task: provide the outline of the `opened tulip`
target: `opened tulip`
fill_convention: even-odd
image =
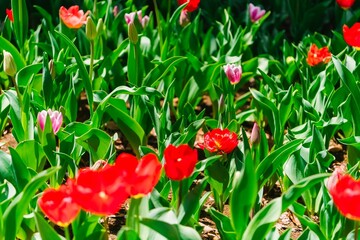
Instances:
[[[197,150],[193,149],[189,146],[185,144],[176,147],[170,144],[165,150],[164,153],[165,162],[164,166],[165,172],[169,179],[181,181],[180,180],[190,177],[194,170],[196,164],[198,160]]]
[[[45,125],[47,117],[48,114],[49,116],[52,124],[52,128],[55,135],[59,130],[62,124],[63,118],[62,113],[57,111],[53,111],[50,109],[47,111],[44,110],[40,112],[39,111],[37,119],[41,130],[44,130]]]
[[[343,26],[343,34],[345,42],[349,45],[353,47],[358,50],[360,50],[360,23],[358,22],[357,22],[350,28],[346,25]]]
[[[351,8],[355,1],[356,0],[336,0],[336,1],[339,6],[345,10],[349,9],[350,8]]]
[[[74,189],[73,196],[76,202],[85,210],[91,213],[104,216],[114,214],[119,211],[121,206],[129,196],[126,192],[126,184],[123,180],[123,176],[122,174],[115,165],[106,165],[105,167],[97,169],[87,168],[80,170],[74,182]]]
[[[254,6],[251,2],[249,5],[249,13],[250,19],[252,22],[256,22],[263,17],[263,16],[266,12],[266,11],[261,9],[260,7],[256,6]]]
[[[144,156],[138,161],[135,156],[125,153],[121,153],[117,158],[115,164],[116,166],[123,175],[123,181],[126,185],[126,190],[127,194],[133,197],[137,198],[146,195],[151,192],[158,182],[160,178],[162,166],[160,162],[155,154],[148,154]]]
[[[227,77],[231,84],[238,84],[236,83],[240,82],[242,74],[242,69],[241,65],[238,65],[238,66],[234,64],[226,64],[228,65],[224,66],[224,71]]]
[[[209,151],[209,152],[224,153],[230,153],[237,147],[238,143],[238,136],[236,133],[232,132],[227,129],[221,130],[223,129],[216,128],[218,129],[214,129],[209,132],[205,133],[204,138],[204,142],[203,144],[199,144],[200,147]]]
[[[87,16],[90,12],[88,10],[85,14],[83,10],[79,10],[79,6],[75,5],[76,6],[72,6],[68,9],[67,9],[63,6],[60,7],[59,14],[60,18],[67,27],[70,28],[77,29],[82,27],[86,22]]]
[[[135,12],[127,13],[124,15],[126,23],[129,25],[135,21],[135,16],[137,15],[138,20],[143,28],[145,28],[148,22],[149,22],[149,18],[146,14],[143,18],[142,15],[142,11],[139,11]]]
[[[13,22],[14,22],[13,14],[12,9],[6,9],[6,14],[10,21]]]
[[[319,49],[315,44],[312,44],[308,52],[308,55],[306,60],[309,66],[315,66],[320,64],[324,64],[328,63],[331,59],[331,54],[328,48],[329,47],[323,47]]]
[[[49,219],[56,224],[62,227],[67,227],[76,217],[80,211],[80,207],[74,200],[72,193],[72,184],[67,184],[65,185],[61,185],[59,189],[48,188],[44,191],[42,195],[38,200],[38,204],[40,208]],[[70,183],[70,181],[67,182]]]
[[[200,2],[200,0],[178,0],[178,5],[181,5],[187,2],[188,2],[187,6],[182,10],[185,10],[189,12],[192,12],[196,10],[197,8],[198,10],[198,6]]]
[[[335,171],[329,179],[327,186],[334,203],[338,209],[341,214],[348,218],[356,221],[360,221],[360,209],[358,205],[360,201],[360,180],[355,180],[351,175],[343,174],[339,171]]]

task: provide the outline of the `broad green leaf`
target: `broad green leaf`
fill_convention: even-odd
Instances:
[[[17,73],[16,77],[16,81],[20,89],[21,88],[25,88],[29,85],[32,80],[34,75],[36,74],[41,70],[42,64],[38,63],[39,64],[35,64],[29,65],[23,68]]]
[[[157,219],[143,218],[142,220],[141,218],[141,223],[155,231],[168,239],[177,240],[201,240],[201,238],[199,234],[193,228],[186,226],[185,226],[178,224],[171,224],[167,222],[158,220]]]
[[[26,63],[24,59],[14,45],[11,44],[8,40],[1,36],[0,37],[0,49],[3,50],[10,52],[14,59],[18,71],[25,67]]]
[[[246,155],[244,168],[240,172],[236,172],[234,177],[233,182],[232,190],[230,198],[230,219],[233,227],[239,239],[242,235],[245,230],[249,220],[250,213],[255,203],[256,198],[258,190],[257,189],[257,181],[255,173],[253,160],[251,157],[250,151]]]
[[[317,174],[303,179],[296,184],[291,186],[288,190],[279,197],[273,200],[267,205],[258,212],[250,222],[245,231],[242,239],[264,239],[267,234],[275,224],[278,219],[279,219],[280,215],[298,199],[304,191],[308,190],[316,184],[322,181],[330,175],[328,174]]]
[[[236,235],[235,231],[232,226],[230,219],[228,217],[217,211],[213,208],[212,208],[210,209],[209,210],[209,215],[210,213],[212,219],[215,223],[222,239],[227,240],[234,240],[236,239]]]
[[[38,190],[45,182],[48,178],[54,174],[59,168],[50,168],[44,171],[43,171],[31,179],[31,181],[26,185],[24,189],[12,202],[6,210],[3,215],[4,221],[4,227],[5,233],[4,231],[5,240],[12,240],[16,239],[16,235],[27,209],[30,202],[33,198],[35,194]]]
[[[277,149],[262,161],[261,161],[256,170],[256,177],[257,175],[259,189],[263,187],[265,184],[282,164],[286,162],[286,161],[293,152],[300,146],[303,141],[302,139],[298,139],[290,142]]]
[[[57,234],[57,233],[52,226],[49,225],[49,224],[40,213],[36,212],[34,212],[35,220],[38,231],[39,229],[40,236],[44,239],[61,240],[65,240],[65,238],[64,238]]]
[[[28,140],[19,143],[16,148],[17,154],[18,152],[19,156],[26,166],[27,167],[32,169],[36,171],[42,170],[42,168],[45,162],[45,157],[46,157],[41,145],[36,141],[34,140]]]
[[[16,38],[17,44],[21,51],[20,51],[23,56],[25,56],[25,43],[27,38],[28,30],[29,32],[28,25],[28,14],[27,10],[26,1],[24,0],[11,0],[11,7],[13,12],[14,20],[14,31]]]
[[[92,159],[94,162],[101,159],[105,159],[110,147],[111,143],[111,137],[105,132],[99,129],[97,129],[93,128],[87,132],[76,139],[77,143],[82,146],[90,153],[93,158]]]
[[[184,196],[183,200],[180,205],[179,209],[178,218],[181,224],[187,224],[192,215],[196,212],[202,207],[199,203],[199,201],[205,188],[207,184],[207,181],[203,180],[201,182],[196,185],[193,189]]]
[[[66,43],[70,50],[76,60],[77,66],[79,70],[79,72],[84,84],[87,98],[90,108],[90,116],[92,116],[93,110],[93,96],[91,78],[90,80],[89,74],[86,68],[83,60],[79,51],[72,41],[65,35],[59,32],[55,31],[56,34]]]

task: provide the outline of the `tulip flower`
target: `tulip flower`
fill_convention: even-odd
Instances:
[[[231,84],[237,84],[241,79],[242,73],[242,69],[241,65],[236,66],[235,64],[226,64],[228,65],[224,66],[224,70],[227,77]]]
[[[114,214],[119,210],[121,206],[129,196],[126,192],[126,184],[123,180],[123,176],[115,165],[107,165],[100,169],[85,168],[80,170],[74,182],[74,188],[73,196],[76,202],[85,210],[91,213],[104,216]]]
[[[190,23],[190,20],[189,15],[187,10],[182,10],[181,13],[179,21],[179,24],[183,27],[184,27]]]
[[[44,111],[39,112],[37,118],[41,130],[44,130],[45,125],[47,117],[49,114],[52,125],[52,128],[55,135],[59,130],[62,124],[63,118],[61,112],[56,111],[52,111],[50,108],[48,111],[42,110]]]
[[[258,21],[258,20],[262,18],[266,11],[265,10],[261,10],[261,8],[257,6],[254,6],[251,2],[249,5],[249,14],[251,22],[253,22],[253,23]]]
[[[309,66],[315,66],[324,63],[324,64],[328,63],[331,59],[331,54],[329,51],[328,47],[323,47],[319,49],[315,44],[312,44],[308,52],[308,55],[306,60]]]
[[[360,49],[360,39],[359,35],[360,29],[360,23],[358,22],[357,22],[350,28],[346,25],[343,26],[343,34],[345,42],[349,45],[353,47],[358,50]]]
[[[356,0],[336,0],[336,1],[339,6],[345,10],[349,9],[350,8],[351,8],[355,1]]]
[[[230,153],[237,147],[238,141],[238,137],[236,133],[232,132],[227,129],[221,130],[223,129],[216,128],[218,129],[214,129],[209,132],[205,133],[204,138],[204,142],[203,144],[199,144],[200,147],[209,151],[210,152]]]
[[[83,10],[79,10],[79,6],[75,5],[76,6],[72,6],[68,9],[67,9],[63,6],[60,7],[59,14],[60,18],[63,22],[68,28],[78,29],[82,27],[82,25],[86,23],[87,17],[87,15],[91,12],[87,11],[88,12],[84,13]]]
[[[185,10],[189,12],[192,12],[196,10],[197,8],[198,10],[198,6],[200,2],[200,0],[178,0],[178,5],[181,5],[187,2],[188,2],[187,6],[182,10]]]
[[[48,188],[44,191],[42,195],[38,200],[38,204],[40,208],[49,219],[56,224],[62,227],[67,227],[76,217],[80,211],[80,207],[74,200],[72,193],[72,185],[70,180],[67,185],[61,185],[59,189]]]
[[[339,171],[335,170],[329,179],[327,186],[334,203],[338,209],[341,214],[348,218],[356,221],[360,221],[360,209],[358,206],[360,199],[360,180],[355,180],[351,175],[344,174]]]
[[[165,150],[164,153],[165,162],[164,166],[165,172],[169,179],[179,181],[184,179],[190,177],[194,170],[196,164],[198,160],[197,150],[192,148],[185,144],[176,147],[170,144]]]
[[[145,28],[149,20],[149,18],[146,14],[143,18],[142,15],[142,11],[138,11],[136,12],[126,13],[124,17],[127,24],[130,25],[132,23],[134,23],[135,17],[137,15],[139,21],[142,27]]]
[[[11,22],[14,22],[13,14],[12,9],[6,9],[6,14]]]
[[[148,154],[144,156],[138,161],[136,157],[130,154],[122,153],[117,158],[115,164],[119,170],[117,170],[123,174],[123,182],[126,183],[126,190],[127,194],[135,198],[141,197],[151,192],[158,182],[160,178],[162,166],[160,162],[155,154]]]

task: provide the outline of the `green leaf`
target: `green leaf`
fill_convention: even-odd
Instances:
[[[36,171],[42,170],[42,168],[45,162],[45,157],[46,157],[41,145],[36,141],[34,140],[28,140],[19,143],[16,148],[17,153],[18,153],[20,158],[28,168],[30,168]]]
[[[50,168],[44,171],[43,171],[31,179],[31,181],[26,185],[24,189],[12,202],[9,206],[4,213],[3,217],[4,221],[4,227],[5,233],[4,231],[5,240],[12,240],[16,239],[16,235],[27,209],[30,202],[33,198],[35,194],[38,190],[45,182],[48,178],[54,174],[59,168]]]
[[[317,174],[303,179],[296,184],[291,186],[282,196],[277,198],[273,200],[267,205],[258,212],[250,222],[245,231],[243,235],[243,239],[264,239],[267,234],[275,224],[278,219],[283,212],[300,197],[303,192],[310,189],[311,187],[327,178],[331,174]]]
[[[212,219],[215,223],[222,239],[227,240],[235,240],[236,238],[236,234],[233,228],[230,220],[228,217],[217,211],[213,208],[209,209],[209,214],[211,215]]]
[[[242,236],[243,232],[244,232],[249,221],[250,212],[254,206],[258,190],[257,189],[257,185],[255,173],[254,168],[254,164],[249,151],[246,155],[245,166],[241,172],[236,172],[233,181],[232,192],[230,198],[230,211],[231,221],[233,228],[236,232],[238,238]]]
[[[90,118],[93,114],[93,96],[91,78],[90,80],[89,74],[86,68],[83,60],[79,51],[72,41],[65,35],[59,32],[55,31],[56,34],[66,43],[73,55],[76,61],[79,72],[84,84],[88,102],[90,107]]]
[[[14,31],[16,38],[17,43],[20,49],[22,54],[25,55],[24,49],[25,45],[25,43],[29,29],[28,28],[28,14],[27,10],[26,1],[24,0],[11,0],[11,7],[13,12],[14,20]]]
[[[37,229],[39,230],[40,236],[44,239],[60,240],[64,240],[66,238],[64,238],[57,234],[57,233],[52,226],[49,225],[49,224],[40,213],[36,212],[34,212],[35,220]]]
[[[185,195],[181,204],[179,208],[178,218],[181,224],[187,224],[190,219],[192,215],[200,209],[199,199],[200,199],[205,188],[207,184],[207,180],[203,180],[199,183],[189,192]]]
[[[53,101],[53,81],[48,65],[48,58],[46,53],[44,53],[43,58],[43,64],[42,68],[43,72],[42,77],[42,94],[44,97],[46,107],[50,107],[51,105],[51,101]]]
[[[1,50],[5,50],[10,53],[13,57],[18,71],[25,67],[26,63],[24,59],[19,52],[15,46],[11,44],[8,40],[1,36],[0,37],[0,48]]]
[[[39,72],[42,66],[41,62],[37,64],[28,65],[20,70],[19,70],[16,76],[16,81],[20,89],[21,88],[25,88],[29,85],[33,78],[33,76]]]
[[[185,226],[178,224],[171,224],[167,222],[158,220],[157,219],[143,218],[140,222],[146,226],[157,232],[163,236],[168,239],[175,240],[201,240],[201,238],[199,235],[193,228]]]
[[[111,143],[111,137],[105,132],[99,129],[98,129],[92,128],[94,129],[91,129],[87,132],[76,139],[76,142],[83,147],[90,153],[93,158],[92,159],[94,162],[101,159],[105,159],[110,147]]]
[[[276,171],[289,157],[301,144],[303,141],[302,139],[298,139],[290,142],[277,149],[262,161],[261,161],[256,170],[256,177],[257,175],[259,189],[263,187],[267,181]]]

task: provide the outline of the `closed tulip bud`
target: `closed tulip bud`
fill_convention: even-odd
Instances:
[[[50,74],[53,80],[54,78],[55,80],[56,74],[56,73],[53,59],[51,59],[48,64],[48,69],[49,67]]]
[[[184,27],[190,23],[189,15],[187,10],[182,10],[180,16],[179,22],[182,27]]]
[[[131,43],[136,44],[138,41],[138,33],[136,27],[134,23],[130,23],[128,27],[128,33],[129,39]]]
[[[3,64],[4,72],[8,75],[12,77],[14,77],[17,71],[16,63],[15,62],[12,55],[8,52],[4,50],[3,53],[4,57]]]
[[[250,142],[253,146],[257,146],[260,142],[261,138],[260,133],[260,129],[257,123],[255,122],[253,126],[250,138]]]
[[[96,31],[98,35],[101,35],[103,31],[104,26],[102,18],[101,17],[98,21],[96,28]]]
[[[97,30],[93,20],[92,21],[91,17],[87,17],[86,26],[86,37],[91,41],[95,39],[97,35]]]

